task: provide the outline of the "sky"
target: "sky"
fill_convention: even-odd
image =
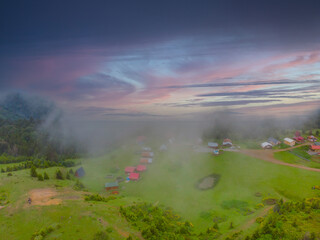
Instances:
[[[137,0],[99,1],[41,1],[2,1],[0,9],[0,94],[15,91],[31,93],[51,99],[66,111],[85,118],[104,119],[146,119],[191,118],[198,115],[226,110],[236,116],[246,114],[277,116],[301,115],[320,108],[320,1],[241,1],[233,0],[188,1],[141,1]]]

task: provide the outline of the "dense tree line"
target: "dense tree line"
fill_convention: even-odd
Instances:
[[[32,119],[6,120],[0,118],[0,163],[9,163],[20,162],[28,160],[32,157],[43,158],[49,161],[57,162],[76,157],[77,153],[75,146],[70,145],[66,146],[62,144],[59,138],[55,140],[50,137],[49,133],[39,127],[41,125],[41,121]]]

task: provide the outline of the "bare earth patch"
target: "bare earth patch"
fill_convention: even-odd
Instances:
[[[213,186],[214,182],[214,177],[208,177],[204,179],[199,183],[198,188],[203,189],[203,190],[206,189],[211,188]]]
[[[43,189],[34,189],[29,192],[28,195],[31,199],[32,200],[31,205],[37,205],[41,206],[52,205],[57,205],[61,203],[63,201],[60,199],[55,197],[59,194],[58,193],[55,189],[51,188],[45,188]]]
[[[220,178],[220,175],[216,174],[212,174],[210,175],[205,177],[201,179],[197,182],[196,187],[197,188],[200,190],[207,190],[213,188],[218,182]]]

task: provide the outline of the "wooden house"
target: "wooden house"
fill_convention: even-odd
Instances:
[[[218,143],[212,142],[208,142],[208,147],[210,148],[217,149],[218,147]]]
[[[143,152],[142,152],[141,156],[144,157],[150,158],[151,156],[151,159],[154,155],[154,153],[153,152],[149,152],[145,151]]]
[[[75,173],[75,176],[79,178],[84,177],[85,176],[85,172],[83,167],[81,167],[77,169]]]
[[[291,146],[294,146],[296,142],[292,139],[290,138],[284,138],[284,144]]]
[[[136,171],[141,172],[146,171],[146,169],[147,169],[145,165],[139,165],[136,167]]]
[[[320,145],[311,145],[310,147],[311,151],[315,152],[320,153]]]
[[[129,177],[129,181],[130,180],[136,181],[139,180],[140,176],[140,174],[138,173],[130,173],[128,179]]]
[[[132,173],[137,169],[134,167],[129,166],[125,168],[125,173],[127,174]]]
[[[272,149],[272,144],[268,142],[263,142],[262,144],[261,142],[261,147],[264,149]]]
[[[108,182],[110,183],[106,183],[105,186],[106,191],[115,190],[119,189],[119,186],[118,182]]]
[[[272,137],[271,136],[268,140],[269,143],[273,145],[271,146],[275,146],[280,144],[281,142],[278,140]]]
[[[223,146],[227,146],[231,147],[232,145],[232,141],[230,139],[226,138],[223,140],[222,146],[223,144]]]

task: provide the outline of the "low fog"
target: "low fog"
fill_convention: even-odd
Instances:
[[[144,136],[149,139],[156,140],[159,144],[166,143],[171,139],[173,139],[184,144],[195,144],[200,138],[204,141],[213,140],[221,140],[225,138],[232,138],[233,140],[250,139],[264,139],[272,136],[277,137],[284,134],[288,131],[294,129],[303,129],[307,130],[311,127],[317,127],[319,123],[318,119],[319,111],[302,116],[287,116],[284,118],[253,116],[248,116],[240,114],[235,114],[228,109],[220,110],[186,119],[158,119],[156,118],[147,120],[138,118],[122,119],[95,119],[81,118],[81,115],[75,115],[63,109],[63,107],[49,100],[40,97],[22,93],[11,93],[6,95],[2,95],[0,105],[2,110],[9,108],[15,108],[19,115],[23,113],[25,118],[35,117],[40,114],[41,124],[38,130],[43,130],[47,132],[53,141],[56,141],[65,146],[72,145],[85,156],[98,156],[107,153],[113,149],[135,141],[138,136]]]

